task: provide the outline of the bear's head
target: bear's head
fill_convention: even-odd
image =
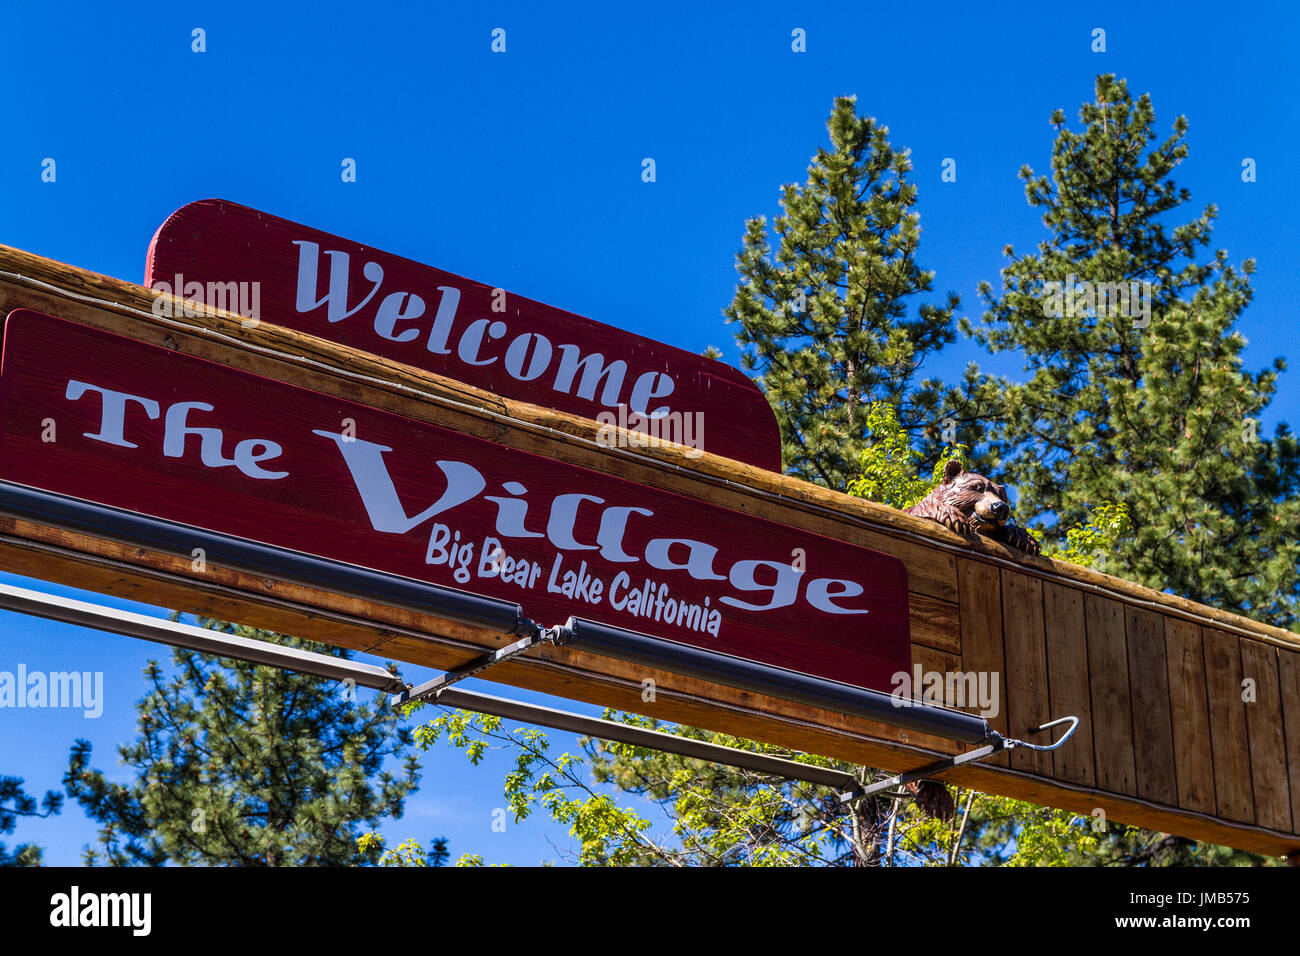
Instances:
[[[940,488],[947,502],[970,520],[971,527],[980,534],[999,538],[1010,518],[1010,508],[1005,487],[977,473],[965,471],[960,461],[953,459],[946,463]]]

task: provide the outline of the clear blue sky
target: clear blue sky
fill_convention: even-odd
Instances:
[[[1297,157],[1294,5],[1280,3],[1143,5],[768,3],[589,5],[561,12],[536,4],[325,3],[288,5],[253,4],[27,4],[7,9],[0,37],[0,242],[132,281],[141,281],[148,238],[171,210],[195,199],[221,196],[694,350],[712,343],[737,358],[721,312],[735,285],[734,259],[746,217],[775,213],[778,185],[803,178],[835,96],[850,93],[913,154],[923,224],[922,264],[936,271],[936,298],[950,288],[963,296],[962,314],[977,315],[976,282],[996,279],[1005,243],[1025,249],[1043,234],[1015,175],[1023,162],[1046,171],[1052,136],[1047,117],[1060,106],[1073,120],[1099,72],[1114,72],[1153,98],[1161,131],[1186,114],[1191,155],[1176,176],[1193,193],[1188,220],[1210,201],[1220,207],[1214,246],[1258,262],[1255,300],[1242,321],[1251,368],[1289,351],[1300,281],[1294,262]],[[149,645],[0,614],[0,669],[103,670],[109,699],[98,721],[60,711],[0,710],[0,773],[23,776],[34,791],[57,786],[73,737],[93,740],[99,766],[111,768],[114,744],[129,738]],[[390,831],[396,837],[448,835],[454,851],[520,864],[553,858],[566,833],[539,821],[494,835],[490,811],[501,804],[502,761],[473,769],[445,750],[426,760],[423,787]],[[21,826],[16,836],[45,844],[49,863],[71,863],[93,831],[74,806],[57,819]],[[1287,375],[1264,425],[1296,419],[1300,377]],[[933,367],[947,377],[983,353],[960,344]],[[958,160],[957,183],[939,182],[944,157]],[[490,31],[507,30],[507,53],[490,53]],[[1242,158],[1257,160],[1258,182],[1241,183]],[[357,159],[358,182],[339,179],[344,157]],[[194,27],[206,29],[207,53],[190,52]],[[1106,29],[1107,52],[1091,53],[1091,30]],[[657,183],[640,181],[644,157],[656,159]],[[807,53],[791,52],[791,30],[806,30]],[[40,181],[45,157],[57,162],[57,183]],[[985,365],[1014,373],[1014,361]]]

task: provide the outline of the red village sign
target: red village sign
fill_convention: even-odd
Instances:
[[[911,670],[906,571],[900,561],[888,555],[572,465],[32,311],[16,310],[5,320],[1,361],[0,479],[192,526],[519,603],[534,621],[560,624],[572,614],[678,642],[877,690],[892,691],[892,674]]]
[[[184,206],[167,219],[151,241],[146,267],[145,286],[294,329],[459,380],[495,394],[591,418],[616,417],[619,425],[774,471],[781,470],[779,429],[768,401],[746,376],[728,365],[468,279],[226,201],[206,200]]]

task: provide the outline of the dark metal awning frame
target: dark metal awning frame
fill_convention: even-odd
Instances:
[[[0,608],[240,660],[345,681],[391,694],[392,705],[424,700],[835,788],[848,800],[868,796],[1012,749],[1055,750],[1073,735],[1079,719],[1070,715],[1033,728],[1037,733],[1069,722],[1070,728],[1052,744],[1040,745],[1003,736],[981,717],[703,649],[580,618],[546,629],[528,618],[519,604],[406,578],[0,481],[0,511],[190,558],[201,548],[207,562],[417,611],[520,639],[413,688],[384,668],[1,584]],[[572,646],[587,652],[772,697],[829,709],[860,718],[979,747],[864,787],[849,773],[459,689],[453,685],[544,643]]]
[[[983,717],[925,704],[667,641],[614,627],[571,617],[565,626],[544,629],[392,697],[394,707],[415,701],[430,701],[452,707],[518,719],[554,728],[818,784],[839,789],[843,801],[865,798],[917,780],[934,778],[947,771],[1018,747],[1047,752],[1060,748],[1074,733],[1080,720],[1072,715],[1031,728],[1037,733],[1068,723],[1070,728],[1050,744],[1042,745],[1007,737],[992,729]],[[624,724],[454,689],[456,683],[542,644],[573,645],[598,654],[814,706],[831,707],[855,716],[982,746],[864,786],[851,774]]]

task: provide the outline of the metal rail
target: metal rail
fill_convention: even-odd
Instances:
[[[564,627],[557,629],[556,643],[567,644],[605,656],[744,690],[836,711],[893,726],[968,743],[985,743],[998,737],[984,718],[974,714],[914,702],[911,698],[892,695],[652,637],[643,634],[572,617]]]
[[[354,684],[391,694],[393,704],[433,696],[440,704],[558,729],[830,787],[841,790],[856,783],[851,775],[831,769],[569,712],[454,688],[449,685],[491,665],[481,661],[412,689],[396,675],[379,666],[224,633],[61,596],[0,584],[0,609],[7,610],[173,646]],[[499,660],[524,651],[537,640],[525,639],[488,656]]]
[[[845,800],[866,796],[1019,746],[1048,751],[1066,742],[1079,722],[1070,716],[1035,729],[1042,730],[1068,720],[1075,725],[1052,745],[1034,745],[1001,736],[981,717],[703,649],[575,617],[562,626],[543,629],[525,615],[521,605],[377,571],[20,485],[0,480],[0,509],[13,515],[189,557],[202,548],[205,560],[243,571],[264,574],[511,635],[521,639],[413,688],[384,668],[0,584],[0,608],[368,687],[392,694],[393,705],[427,699],[472,710],[840,789]],[[860,718],[981,746],[863,788],[852,775],[767,755],[457,689],[453,685],[545,642],[572,645],[596,654],[760,694],[834,710]]]
[[[989,731],[984,746],[863,787],[851,774],[828,768],[528,703],[458,689],[451,685],[546,641],[571,639],[595,651],[597,646],[630,654],[627,635],[642,640],[653,640],[642,635],[604,633],[598,642],[596,625],[571,619],[568,627],[537,632],[417,687],[406,686],[397,675],[374,665],[229,634],[41,592],[0,584],[0,608],[71,624],[344,682],[392,694],[393,705],[431,698],[439,704],[502,717],[832,788],[840,792],[842,800],[858,799],[917,779],[932,778],[947,770],[1018,746],[1050,751],[1062,745],[1079,725],[1076,717],[1065,717],[1034,729],[1040,731],[1070,721],[1071,729],[1051,745],[1029,744]],[[774,667],[745,672],[748,680],[774,679],[767,671],[779,671],[782,679],[791,673]],[[733,658],[700,652],[723,661],[694,660],[694,664],[733,667]],[[775,693],[770,684],[762,684],[765,693]],[[871,719],[884,720],[872,711]],[[872,699],[872,708],[883,705]],[[916,708],[906,711],[914,718]],[[815,685],[798,685],[805,690]]]
[[[460,623],[508,634],[528,635],[537,629],[518,604],[252,541],[13,483],[0,480],[0,511],[22,518],[190,558],[198,548],[209,563],[263,576],[267,575],[319,589],[410,609]]]
[[[456,689],[446,689],[438,698],[439,704],[539,725],[605,740],[618,742],[832,788],[840,792],[858,785],[856,779],[850,774],[837,770],[648,729],[499,697]]]
[[[378,666],[214,631],[209,629],[88,603],[66,597],[0,584],[0,609],[7,610],[192,650],[342,681],[351,680],[357,685],[391,693],[405,687],[398,676]]]

